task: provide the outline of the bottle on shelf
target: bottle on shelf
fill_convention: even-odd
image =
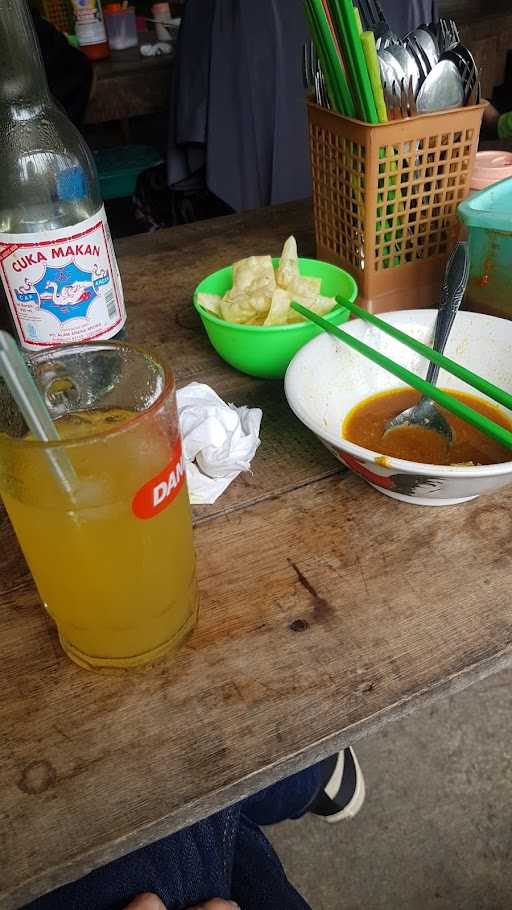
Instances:
[[[81,135],[49,93],[45,72],[26,0],[0,0],[0,160],[2,168],[0,182],[0,311],[8,312],[23,349],[31,351],[58,344],[113,338],[122,331],[126,318],[122,287],[92,155]]]
[[[101,5],[101,0],[71,0],[75,24],[75,33],[82,51],[92,60],[100,60],[110,56],[110,52]]]

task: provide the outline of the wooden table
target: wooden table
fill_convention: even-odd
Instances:
[[[95,88],[87,109],[85,120],[86,125],[97,124],[115,120],[126,120],[135,116],[160,113],[167,111],[168,107],[174,55],[162,55],[155,57],[144,57],[140,54],[139,47],[135,47],[122,51],[113,51],[108,59],[94,63]],[[154,35],[141,38],[141,43],[152,43],[156,40]]]
[[[226,400],[263,407],[262,444],[254,460],[254,473],[242,475],[216,505],[194,509],[203,611],[198,629],[180,653],[148,672],[120,678],[81,671],[62,654],[5,517],[1,526],[0,637],[0,908],[12,908],[103,863],[195,821],[377,729],[381,725],[508,664],[512,653],[512,600],[509,593],[512,558],[512,491],[459,507],[423,509],[389,500],[340,467],[287,409],[281,383],[255,380],[232,371],[211,350],[190,303],[191,293],[200,276],[247,253],[279,252],[283,239],[293,230],[304,255],[313,253],[310,207],[301,203],[123,240],[118,247],[127,300],[131,340],[153,346],[174,364],[180,384],[197,379],[211,384]]]

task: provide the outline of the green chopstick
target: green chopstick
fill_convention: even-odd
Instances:
[[[339,296],[335,298],[338,303],[363,320],[375,326],[382,331],[405,345],[429,360],[441,366],[448,372],[508,409],[512,411],[512,395],[504,390],[458,363],[434,350],[430,347],[415,339],[381,319],[367,312],[356,304]]]
[[[321,3],[320,6],[316,0],[305,0],[305,9],[310,28],[327,85],[330,101],[335,111],[350,117],[355,117],[356,113],[354,103],[331,28]]]
[[[358,104],[365,122],[375,124],[379,122],[378,116],[367,69],[360,36],[357,27],[352,0],[330,0],[330,5],[332,9],[332,19],[340,45],[347,60],[347,65]]]
[[[332,109],[339,113],[344,113],[344,108],[337,82],[333,74],[333,61],[334,47],[328,49],[326,44],[325,25],[319,21],[311,0],[305,0],[305,10],[310,32],[318,55],[325,80],[329,99]]]
[[[310,321],[315,323],[327,333],[334,336],[376,364],[389,372],[421,393],[427,396],[450,412],[476,427],[480,431],[508,447],[512,448],[512,432],[494,422],[465,404],[461,401],[442,391],[404,367],[367,345],[363,342],[340,329],[312,311],[293,301],[291,307]]]

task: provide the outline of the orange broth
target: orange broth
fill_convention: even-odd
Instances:
[[[411,388],[397,388],[372,395],[355,406],[347,415],[342,425],[342,437],[351,442],[381,454],[420,463],[446,465],[468,464],[481,465],[494,464],[512,461],[512,450],[487,436],[471,425],[440,407],[441,411],[455,432],[453,442],[449,446],[440,434],[418,427],[406,427],[398,429],[384,437],[384,431],[387,421],[418,402],[420,394]],[[451,389],[446,389],[450,394],[500,425],[512,431],[512,421],[500,408],[472,394]]]

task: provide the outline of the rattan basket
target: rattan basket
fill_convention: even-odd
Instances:
[[[37,5],[42,15],[52,23],[59,31],[69,33],[73,32],[73,15],[70,0],[39,0]]]
[[[405,119],[375,126],[349,119],[309,102],[310,144],[317,257],[343,267],[353,275],[359,286],[360,304],[372,312],[429,306],[434,302],[449,251],[459,235],[457,206],[467,195],[485,104]]]

